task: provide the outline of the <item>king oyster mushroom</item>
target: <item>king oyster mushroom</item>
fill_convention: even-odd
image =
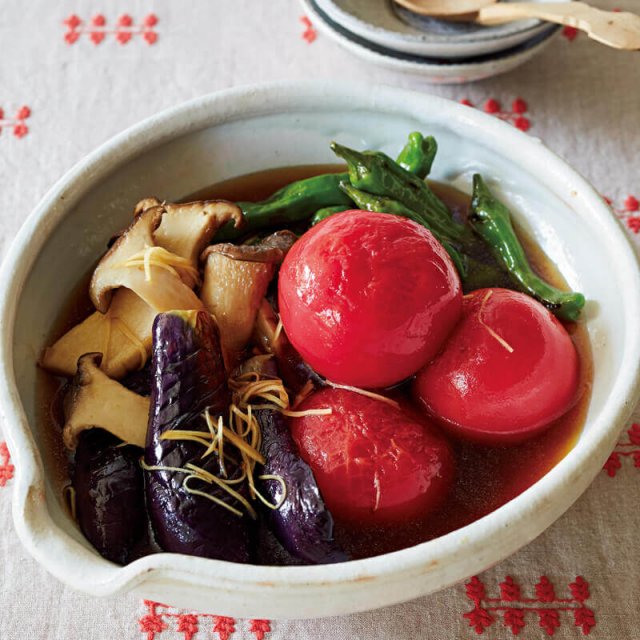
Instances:
[[[69,331],[43,353],[40,363],[44,368],[58,375],[74,376],[79,356],[91,352],[102,352],[103,356],[101,368],[110,377],[119,379],[135,368],[144,366],[151,348],[151,327],[155,316],[158,312],[170,309],[202,309],[202,304],[190,289],[196,282],[197,257],[219,228],[232,218],[237,227],[243,222],[241,210],[228,202],[202,201],[179,205],[161,204],[155,198],[148,198],[137,204],[133,224],[119,237],[98,266],[99,272],[92,280],[92,298],[99,310]],[[148,270],[144,270],[146,245],[153,248],[158,247],[169,253],[168,265],[165,252],[152,264],[152,254],[147,253]],[[172,256],[185,260],[176,268],[169,263],[179,263]],[[147,274],[151,273],[151,283],[144,281]],[[129,261],[131,268],[121,266]]]
[[[258,310],[278,264],[280,264],[296,239],[296,235],[288,231],[280,231],[270,235],[257,244],[249,245],[218,244],[207,248],[202,255],[204,263],[204,278],[201,293],[201,299],[207,310],[215,316],[219,327],[225,360],[228,369],[232,369],[239,353],[243,350],[250,339]]]
[[[73,450],[77,446],[79,434],[84,430],[99,427],[109,432],[128,444],[144,447],[145,443],[150,403],[149,399],[130,391],[118,382],[108,377],[99,367],[102,356],[98,353],[89,353],[80,357],[77,364],[77,370],[65,399],[64,405],[65,423],[63,429],[63,440],[66,447]]]

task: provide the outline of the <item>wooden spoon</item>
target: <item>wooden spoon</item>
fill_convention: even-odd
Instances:
[[[535,18],[576,28],[586,32],[593,39],[611,47],[628,50],[640,50],[640,16],[627,12],[614,12],[601,10],[581,2],[559,2],[555,3],[535,2],[496,3],[496,0],[395,0],[398,4],[417,13],[448,20],[462,20],[473,21],[483,25],[494,25],[526,18]]]

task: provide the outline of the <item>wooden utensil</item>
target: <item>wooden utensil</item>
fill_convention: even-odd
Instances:
[[[448,20],[462,20],[473,21],[483,25],[494,25],[526,18],[535,18],[576,28],[586,32],[592,39],[617,49],[640,50],[640,16],[627,12],[614,12],[601,10],[581,2],[534,3],[536,2],[497,3],[493,0],[394,0],[400,5],[417,13]]]

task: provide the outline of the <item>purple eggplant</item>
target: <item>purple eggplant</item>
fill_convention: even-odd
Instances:
[[[271,409],[260,409],[255,412],[262,431],[262,453],[266,459],[263,474],[279,476],[287,487],[284,501],[278,509],[270,510],[268,518],[271,527],[279,541],[290,554],[308,563],[315,564],[334,563],[348,560],[347,556],[339,547],[333,538],[333,518],[324,503],[311,468],[300,456],[282,414]],[[262,493],[272,504],[278,504],[282,498],[283,490],[282,485],[278,480],[260,480]]]
[[[151,392],[151,378],[152,374],[151,367],[151,361],[149,360],[143,368],[129,373],[120,381],[122,385],[131,391],[137,394],[145,397],[149,397]]]
[[[203,458],[203,445],[192,441],[160,439],[169,430],[209,431],[202,414],[207,410],[214,419],[227,414],[230,398],[217,326],[209,314],[201,311],[174,311],[160,314],[154,320],[153,333],[151,405],[145,455],[146,466],[174,468],[146,471],[147,503],[157,543],[167,551],[239,562],[250,562],[252,555],[254,524],[236,499],[217,485],[191,478],[187,489],[185,482],[189,474],[180,470],[190,463],[219,478],[220,466],[215,454]],[[228,460],[225,464],[228,478],[235,479],[242,473],[239,461]],[[190,492],[188,488],[205,493],[241,511],[240,516],[205,497]],[[236,490],[246,497],[249,491],[243,482]]]
[[[120,564],[126,564],[130,559],[134,548],[144,537],[147,526],[142,472],[139,463],[142,450],[131,445],[123,446],[120,440],[102,429],[94,428],[82,433],[76,450],[73,482],[77,520],[83,533],[103,557]]]

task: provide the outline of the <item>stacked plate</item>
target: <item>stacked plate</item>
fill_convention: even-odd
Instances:
[[[301,0],[304,9],[317,28],[331,37],[351,52],[368,61],[397,70],[421,74],[430,82],[451,84],[478,80],[509,71],[522,64],[540,52],[559,31],[560,27],[536,20],[523,20],[490,27],[471,23],[449,22],[421,16],[398,5],[392,0]]]

